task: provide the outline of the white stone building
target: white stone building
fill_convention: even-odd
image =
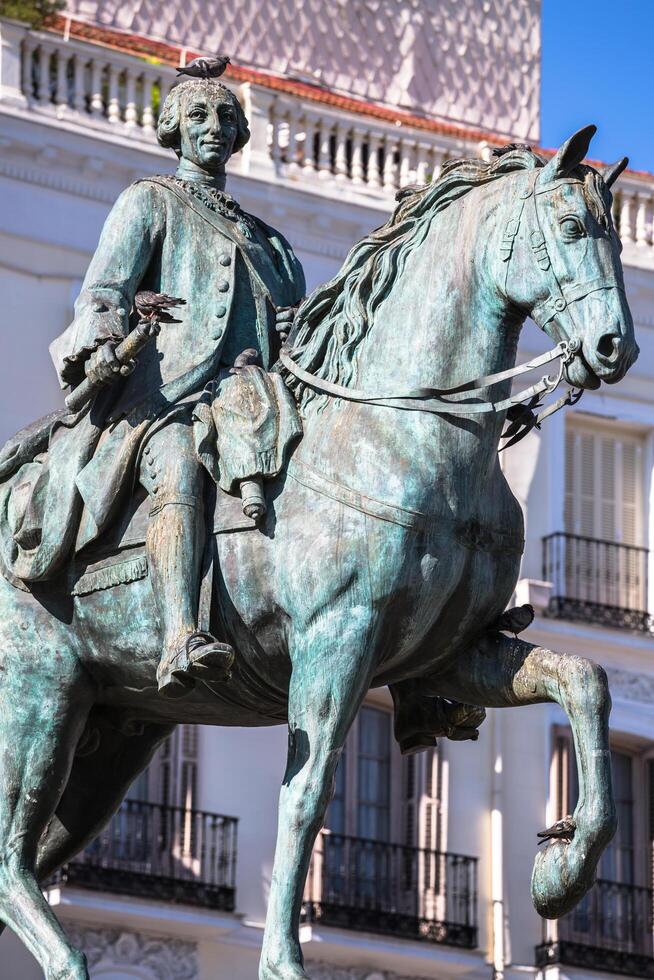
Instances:
[[[613,694],[612,734],[620,829],[601,866],[601,880],[579,912],[544,930],[528,896],[537,829],[574,806],[575,780],[565,716],[553,705],[490,712],[477,743],[440,743],[438,749],[404,761],[393,743],[389,696],[383,689],[370,695],[349,738],[334,802],[310,874],[302,937],[312,980],[431,978],[653,976],[651,866],[654,802],[654,648],[650,615],[654,602],[648,579],[654,432],[654,178],[628,172],[617,185],[616,213],[641,356],[621,385],[591,393],[506,454],[505,469],[527,516],[527,545],[517,599],[535,603],[538,613],[530,638],[561,650],[590,656],[608,668]],[[231,164],[230,189],[243,205],[283,231],[298,251],[310,288],[334,274],[352,243],[386,219],[396,188],[436,173],[447,157],[479,154],[510,139],[539,141],[540,0],[234,0],[230,3],[70,0],[66,13],[41,32],[0,20],[0,278],[3,340],[0,439],[59,404],[60,396],[47,344],[66,324],[105,216],[121,189],[139,176],[173,170],[174,160],[154,140],[155,113],[175,75],[172,66],[202,50],[234,52],[230,83],[239,92],[251,122],[252,142]],[[256,976],[276,832],[276,799],[285,764],[286,731],[180,728],[130,794],[130,800],[101,839],[48,889],[49,898],[71,934],[88,951],[93,980],[253,980]],[[4,936],[0,980],[37,980],[37,966],[11,936]],[[533,326],[525,330],[520,357],[545,350],[545,340]]]

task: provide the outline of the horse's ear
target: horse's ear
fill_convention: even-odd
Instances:
[[[627,166],[629,161],[627,156],[611,165],[601,168],[600,173],[607,187],[610,188]]]
[[[543,170],[541,180],[544,182],[565,176],[585,158],[592,138],[596,131],[596,126],[590,124],[572,135],[560,148]]]

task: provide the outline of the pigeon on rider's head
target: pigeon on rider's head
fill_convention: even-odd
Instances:
[[[194,59],[184,66],[177,67],[178,76],[185,75],[195,78],[218,78],[225,72],[227,65],[231,64],[230,58],[226,56],[219,56],[215,57],[199,57]]]
[[[169,323],[174,322],[180,322],[170,315],[167,309],[187,304],[184,299],[148,290],[144,290],[137,293],[134,301],[134,305],[141,320],[146,320]]]
[[[562,840],[568,843],[573,838],[576,828],[576,824],[572,817],[569,815],[557,821],[547,829],[537,833],[539,840],[539,845],[549,840]]]

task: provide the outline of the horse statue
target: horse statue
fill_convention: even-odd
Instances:
[[[616,831],[608,736],[610,699],[605,672],[591,661],[538,647],[497,627],[516,585],[524,542],[522,515],[499,466],[498,448],[506,413],[527,396],[511,394],[520,327],[530,315],[556,346],[536,363],[558,361],[559,371],[528,390],[542,394],[562,379],[578,390],[618,382],[638,356],[611,215],[610,187],[627,161],[601,172],[584,163],[594,126],[571,137],[547,163],[523,145],[510,147],[490,160],[453,160],[430,185],[403,191],[392,219],[353,248],[338,276],[301,305],[278,368],[299,405],[304,431],[284,471],[267,483],[267,513],[259,526],[214,534],[216,566],[207,602],[238,654],[229,683],[200,683],[183,699],[167,700],[158,695],[156,673],[161,651],[161,630],[148,573],[117,577],[89,561],[88,575],[105,575],[102,587],[68,589],[43,582],[26,589],[0,576],[1,686],[0,916],[37,958],[48,980],[89,980],[84,954],[71,946],[39,886],[94,838],[120,805],[127,789],[177,723],[234,726],[289,725],[288,762],[280,793],[278,838],[260,966],[260,980],[307,980],[299,939],[299,920],[310,856],[328,805],[345,737],[370,687],[391,685],[401,734],[430,739],[437,729],[430,707],[443,698],[482,708],[558,702],[570,719],[579,771],[579,797],[568,834],[537,853],[531,887],[535,908],[550,919],[568,912],[592,886],[600,854]],[[419,718],[424,730],[406,734],[410,718]],[[128,559],[144,562],[132,540]]]

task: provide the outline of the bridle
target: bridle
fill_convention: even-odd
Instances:
[[[537,169],[530,176],[527,187],[520,192],[500,245],[501,260],[507,264],[504,279],[505,294],[515,242],[527,204],[533,207],[534,217],[530,243],[537,266],[545,273],[549,273],[550,294],[532,310],[530,315],[542,329],[553,319],[567,319],[571,328],[567,339],[559,341],[551,350],[525,363],[506,370],[482,376],[452,387],[421,387],[409,390],[391,388],[382,393],[373,393],[323,380],[300,367],[293,358],[287,344],[280,353],[281,364],[298,380],[316,391],[331,397],[358,403],[442,415],[474,415],[507,412],[509,424],[501,438],[508,440],[502,448],[515,444],[534,428],[565,405],[576,404],[583,391],[570,386],[564,395],[539,413],[535,412],[542,397],[554,393],[563,380],[565,368],[581,350],[581,343],[576,337],[576,327],[570,306],[593,291],[609,288],[625,289],[615,276],[598,277],[583,283],[562,285],[553,267],[542,230],[537,201],[539,195],[551,191],[551,187],[538,188],[538,182],[542,169]],[[558,359],[559,363],[555,376],[545,375],[536,383],[501,400],[470,401],[450,400],[451,396],[474,392],[523,375]]]

